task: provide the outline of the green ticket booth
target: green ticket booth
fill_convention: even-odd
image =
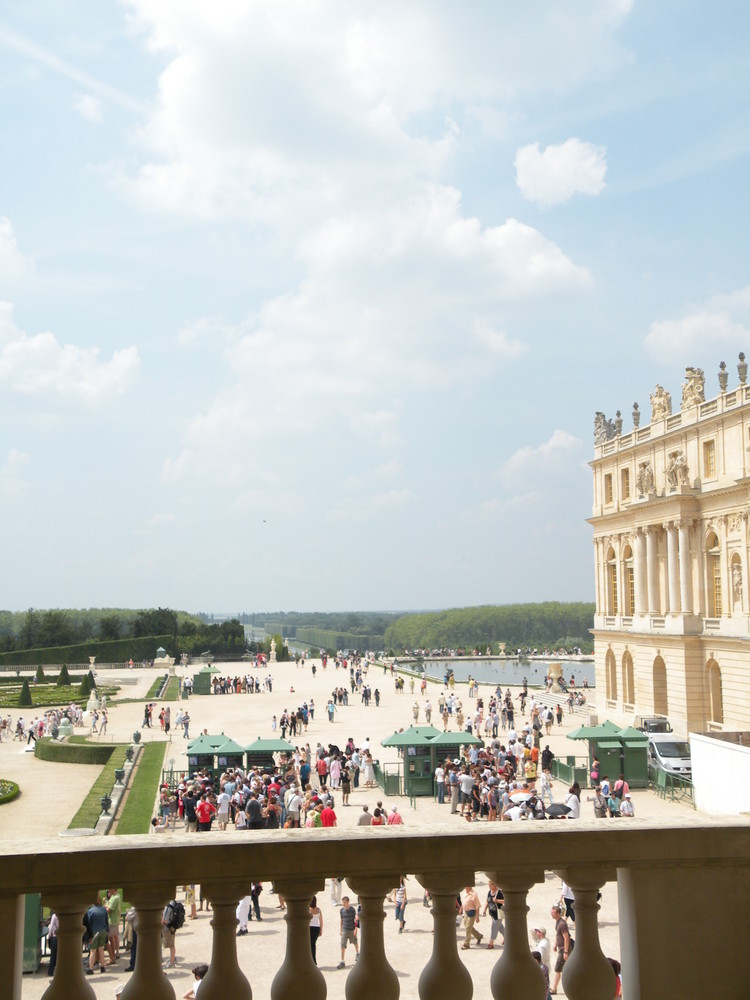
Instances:
[[[628,727],[620,731],[619,736],[622,746],[623,772],[629,785],[634,788],[648,788],[648,735],[632,727]]]
[[[26,894],[25,899],[24,931],[23,944],[23,973],[36,973],[41,962],[42,922],[42,913],[41,894]]]
[[[434,757],[431,745],[432,737],[439,735],[439,731],[430,725],[424,726],[413,726],[406,730],[396,733],[382,741],[381,745],[385,747],[396,747],[402,759],[404,794],[411,796],[433,796]]]
[[[216,760],[216,764],[219,771],[223,772],[229,768],[244,767],[245,759],[245,748],[232,739],[228,737],[225,742],[215,749]]]
[[[274,754],[284,754],[291,755],[294,751],[294,746],[284,739],[279,738],[265,739],[258,738],[245,747],[247,769],[258,769],[266,773],[273,773],[276,768]]]
[[[221,674],[221,670],[208,664],[199,671],[193,675],[193,694],[212,694],[212,676],[215,674]]]

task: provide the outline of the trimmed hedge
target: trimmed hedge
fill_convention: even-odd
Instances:
[[[116,746],[112,744],[80,743],[57,743],[48,736],[35,741],[35,756],[43,760],[65,763],[72,763],[100,765],[108,763]]]
[[[8,779],[0,779],[0,805],[1,805],[14,800],[20,793],[20,789],[18,784]]]
[[[101,662],[123,662],[131,658],[138,662],[154,657],[159,646],[167,647],[174,645],[174,638],[170,635],[155,636],[103,641],[94,640],[73,645],[15,651],[0,654],[0,665],[36,666],[40,664],[75,663],[85,663],[92,654]]]

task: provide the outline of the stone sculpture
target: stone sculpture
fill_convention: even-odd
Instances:
[[[654,493],[654,477],[652,467],[650,461],[639,462],[638,472],[636,478],[636,486],[640,496]]]
[[[681,408],[683,409],[697,405],[705,401],[705,394],[704,390],[705,382],[705,378],[703,370],[687,366],[685,372],[685,381],[682,388],[682,401]]]
[[[595,415],[594,434],[595,445],[600,445],[615,437],[615,426],[613,421],[606,418],[603,412],[597,411]]]
[[[675,451],[669,455],[669,463],[666,470],[666,477],[668,486],[671,491],[675,491],[678,487],[688,485],[688,471],[686,458],[683,451]]]
[[[650,397],[652,411],[651,422],[662,419],[672,414],[672,407],[671,394],[664,389],[659,383]]]

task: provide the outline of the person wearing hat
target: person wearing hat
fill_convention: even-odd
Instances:
[[[539,951],[542,963],[549,969],[551,956],[551,944],[546,934],[546,929],[542,927],[535,927],[532,931],[532,936],[535,950]]]
[[[634,809],[630,793],[626,793],[620,804],[620,816],[624,817],[633,818],[634,816]]]

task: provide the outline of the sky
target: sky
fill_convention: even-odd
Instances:
[[[658,381],[678,400],[685,365],[705,369],[707,399],[718,393],[718,362],[726,360],[734,387],[738,351],[750,351],[749,186],[750,6],[742,0],[709,5],[691,0],[595,0],[515,2],[264,0],[5,0],[0,15],[0,515],[4,529],[0,608],[168,606],[188,610],[407,610],[521,601],[594,599],[591,528],[593,413],[622,411],[626,433],[634,400],[649,417],[648,398]]]

